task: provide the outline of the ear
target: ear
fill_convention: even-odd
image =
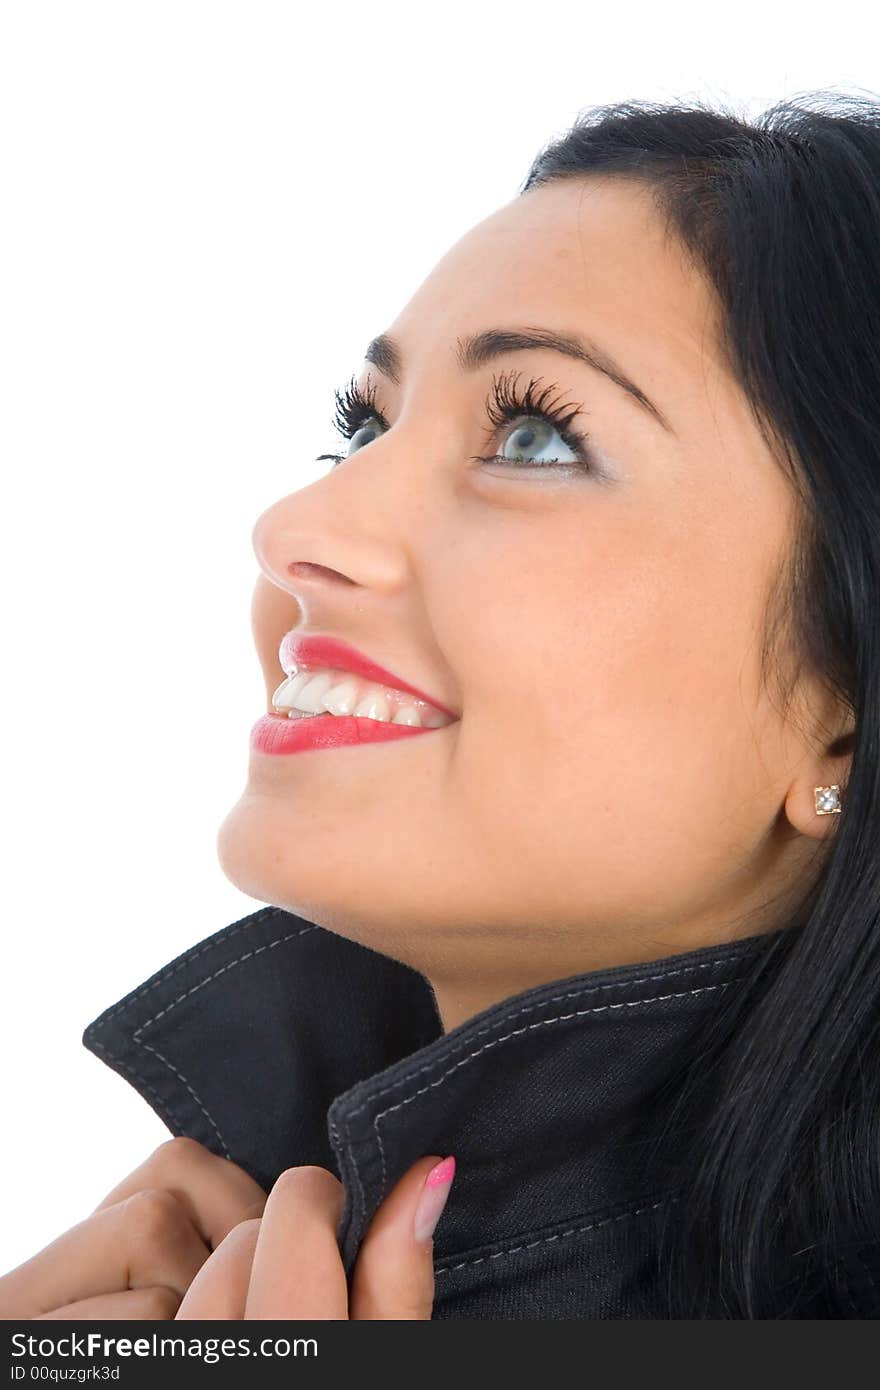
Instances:
[[[845,812],[846,796],[846,785],[849,779],[855,734],[851,727],[842,734],[833,739],[822,754],[815,754],[804,760],[797,777],[789,789],[785,802],[785,814],[792,826],[801,833],[815,839],[831,838],[836,833],[838,821]],[[816,787],[826,788],[835,786],[839,787],[839,800],[843,810],[839,812],[819,813],[816,806]]]

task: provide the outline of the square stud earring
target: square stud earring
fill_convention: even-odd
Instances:
[[[840,786],[836,784],[828,787],[814,787],[815,810],[817,815],[824,815],[843,812],[840,800]]]

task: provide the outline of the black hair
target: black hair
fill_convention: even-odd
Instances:
[[[615,177],[639,183],[708,286],[719,309],[719,349],[773,455],[791,477],[799,521],[768,598],[763,671],[774,679],[787,716],[802,676],[816,677],[848,716],[849,730],[837,747],[817,728],[823,754],[851,753],[834,833],[823,841],[793,919],[777,934],[740,991],[727,990],[709,1034],[702,1032],[674,1104],[675,1115],[694,1117],[688,1102],[714,1077],[711,1101],[699,1118],[673,1219],[663,1231],[657,1269],[669,1318],[867,1317],[853,1293],[857,1270],[872,1289],[871,1256],[880,1265],[880,107],[878,98],[824,91],[781,101],[758,117],[697,103],[620,102],[582,110],[571,128],[538,152],[519,194],[563,178]]]

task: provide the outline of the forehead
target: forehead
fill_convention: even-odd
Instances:
[[[711,290],[657,210],[649,188],[626,181],[592,177],[562,180],[520,195],[469,230],[445,253],[388,330],[403,347],[405,376],[413,375],[447,355],[452,369],[454,338],[491,327],[540,327],[591,334],[622,362],[649,395],[679,400],[717,362],[715,328],[716,305]]]

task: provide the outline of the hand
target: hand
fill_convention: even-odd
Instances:
[[[359,1319],[430,1320],[434,1300],[433,1230],[443,1208],[454,1172],[454,1159],[426,1157],[414,1164],[393,1188],[372,1219],[353,1271],[351,1301],[336,1235],[344,1198],[339,1179],[319,1166],[293,1167],[280,1174],[269,1195],[262,1216],[237,1223],[197,1273],[177,1310],[176,1319],[242,1320]]]
[[[216,1156],[195,1140],[180,1136],[162,1143],[150,1157],[110,1192],[93,1213],[0,1280],[0,1319],[134,1320],[172,1320],[194,1277],[236,1226],[263,1211],[267,1194],[245,1171],[229,1160]]]

